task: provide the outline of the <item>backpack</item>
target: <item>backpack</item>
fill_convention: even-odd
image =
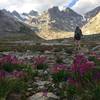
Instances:
[[[75,37],[81,37],[82,36],[82,32],[79,28],[78,30],[75,30]]]

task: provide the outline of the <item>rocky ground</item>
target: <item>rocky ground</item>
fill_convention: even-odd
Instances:
[[[60,84],[61,86],[56,86],[56,85],[52,83],[52,79],[49,77],[51,77],[50,74],[49,69],[45,70],[46,71],[42,70],[38,70],[39,74],[35,79],[29,82],[28,81],[28,86],[27,90],[25,94],[27,96],[28,100],[65,100],[67,99],[63,99],[59,98],[59,91],[58,87],[61,87],[62,85],[63,83]],[[47,62],[49,66],[49,68],[53,66],[58,63],[60,64],[61,63],[66,64],[68,66],[72,64],[74,55],[78,52],[73,49],[75,48],[69,49],[71,50],[67,50],[63,48],[61,49],[56,49],[41,51],[37,51],[35,52],[28,50],[25,52],[12,51],[8,52],[2,52],[1,51],[0,56],[4,55],[8,55],[8,54],[16,56],[19,59],[23,59],[27,61],[27,63],[30,63],[31,62],[31,58],[35,57],[36,56],[46,56],[47,58]],[[100,53],[100,45],[98,45],[96,46],[91,48],[83,46],[79,52],[82,53],[86,53],[84,54],[88,55],[90,51],[94,51],[98,53],[99,55]],[[14,94],[10,95],[9,96],[7,100],[21,100],[20,97],[20,95],[14,95],[16,94],[12,95]],[[46,93],[46,90],[48,90],[48,93]]]

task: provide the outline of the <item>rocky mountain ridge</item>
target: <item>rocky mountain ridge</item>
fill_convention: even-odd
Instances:
[[[71,32],[75,30],[76,26],[78,26],[83,27],[89,23],[90,23],[90,20],[97,15],[100,11],[100,7],[98,7],[88,12],[83,16],[77,13],[71,9],[70,8],[66,8],[65,10],[60,11],[58,7],[54,7],[49,9],[47,9],[49,10],[41,14],[42,15],[37,18],[33,18],[33,21],[30,22],[34,24],[33,25],[35,24],[36,26],[38,25],[41,30],[45,30],[52,31],[50,30],[57,31],[62,31]]]
[[[97,7],[86,13],[85,12],[85,17],[88,21],[89,20],[97,15],[100,11],[100,6]]]
[[[26,37],[23,37],[22,36],[30,37],[33,37],[33,41],[35,41],[35,42],[40,40],[40,41],[44,39],[42,39],[36,35],[36,28],[34,27],[30,28],[32,27],[30,26],[29,25],[24,23],[20,21],[12,15],[13,13],[17,15],[18,17],[19,14],[15,11],[12,13],[9,12],[5,10],[0,10],[0,39],[5,37],[6,40],[6,37],[12,38],[14,38],[12,37],[17,38],[18,35],[18,39],[20,35],[21,37],[22,37],[22,40],[24,38]]]
[[[40,30],[37,32],[41,32],[45,35],[51,35],[51,33],[56,34],[59,32],[61,35],[63,31],[64,32],[68,32],[66,33],[73,32],[75,30],[76,26],[84,27],[82,28],[84,32],[89,32],[89,30],[91,30],[90,33],[93,32],[100,33],[99,28],[100,24],[99,17],[97,17],[99,12],[100,12],[100,7],[98,7],[94,9],[93,10],[88,12],[83,16],[77,13],[71,9],[69,8],[67,8],[63,10],[59,10],[59,8],[58,7],[54,7],[49,9],[41,14],[33,10],[32,10],[28,13],[24,13],[20,14],[16,11],[10,12],[4,9],[0,11],[1,14],[0,19],[2,23],[0,26],[0,31],[1,33],[14,32],[20,32],[20,28],[21,26],[22,28],[24,24],[24,28],[25,29],[21,29],[21,31],[24,30],[25,33],[26,29],[26,23],[28,27],[28,29],[33,29],[34,31],[34,26],[36,30]],[[42,35],[40,34],[36,33],[40,36]],[[92,29],[90,28],[91,26],[92,28]],[[93,30],[95,31],[92,31]]]
[[[0,33],[11,32],[19,32],[20,31],[20,27],[25,26],[19,22],[13,17],[9,14],[11,13],[4,10],[0,10],[0,23],[1,21],[0,28]]]
[[[91,18],[87,24],[83,27],[83,31],[86,33],[91,34],[92,33],[97,34],[95,33],[100,33],[100,11],[95,17]]]

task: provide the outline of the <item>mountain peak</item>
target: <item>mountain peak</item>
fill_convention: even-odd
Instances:
[[[83,27],[83,31],[86,33],[90,33],[88,34],[93,33],[100,33],[100,11],[95,17],[91,18],[87,24]]]
[[[19,13],[15,10],[14,9],[12,13]]]
[[[7,9],[3,9],[1,10],[0,11],[1,13],[7,16],[10,16],[11,18],[11,12],[6,10]]]
[[[90,11],[85,14],[85,17],[88,19],[90,19],[96,16],[100,11],[100,6],[97,7]]]
[[[56,6],[53,7],[49,9],[48,8],[48,12],[52,13],[56,12],[54,13],[60,12],[59,8]]]
[[[49,9],[48,8],[48,13],[51,19],[53,18],[60,17],[61,16],[61,12],[58,7],[54,6],[56,7],[53,7]]]
[[[32,9],[29,13],[29,15],[34,16],[38,16],[38,12],[33,10]]]
[[[19,13],[15,10],[12,12],[12,15],[16,18],[21,21],[25,21],[24,20]]]
[[[15,10],[11,13],[16,16],[20,16],[20,14]]]
[[[76,17],[79,16],[77,17],[82,17],[82,16],[70,8],[68,7],[61,12],[64,14],[66,15],[64,16],[74,17],[72,16]]]
[[[57,6],[53,7],[49,9],[48,8],[48,12],[43,14],[42,15],[40,19],[42,19],[42,22],[44,22],[42,26],[43,26],[43,25],[48,27],[48,30],[61,31],[66,31],[71,32],[69,31],[74,31],[75,27],[78,26],[82,26],[82,19],[83,17],[75,12],[71,9],[70,8],[66,8],[66,9],[62,11],[57,7],[55,7]]]

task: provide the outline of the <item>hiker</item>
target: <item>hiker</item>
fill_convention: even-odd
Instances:
[[[80,43],[80,41],[83,35],[81,30],[78,25],[75,30],[74,37],[76,49],[80,50],[79,49],[81,48]]]

